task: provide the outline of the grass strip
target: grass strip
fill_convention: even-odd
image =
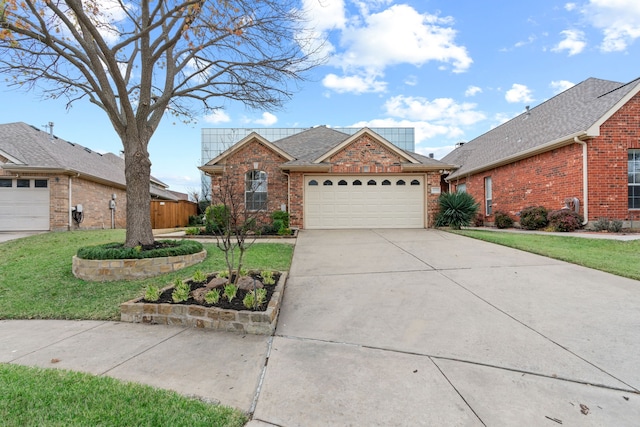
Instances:
[[[143,295],[147,286],[153,284],[161,288],[173,282],[176,278],[185,279],[192,277],[195,271],[200,270],[206,273],[226,269],[223,252],[213,243],[203,245],[208,253],[204,262],[176,272],[141,280],[105,282],[87,282],[73,277],[71,259],[80,247],[97,245],[112,242],[124,242],[125,235],[124,230],[99,230],[95,231],[79,231],[41,234],[0,244],[0,319],[27,319],[31,318],[105,320],[119,320],[121,303]],[[244,267],[250,269],[289,270],[294,247],[288,244],[270,243],[257,243],[250,247],[245,256]]]
[[[520,233],[513,233],[477,230],[460,230],[453,233],[522,250],[560,260],[637,280],[640,280],[640,240],[628,241],[621,241],[609,239],[594,239],[578,237]]]
[[[0,364],[0,423],[5,426],[160,426],[225,426],[229,427],[242,426],[247,422],[246,416],[238,410],[220,405],[214,405],[197,400],[184,397],[175,392],[157,389],[149,386],[124,382],[108,377],[98,377],[87,374],[62,370],[34,368],[16,365]]]

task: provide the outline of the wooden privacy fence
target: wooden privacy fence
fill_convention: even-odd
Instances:
[[[172,201],[162,200],[151,200],[151,220],[152,228],[157,229],[180,227],[188,226],[189,216],[193,215],[197,215],[197,204],[193,202],[185,200]]]

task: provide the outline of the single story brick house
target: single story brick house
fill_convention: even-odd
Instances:
[[[112,153],[100,154],[88,148],[58,138],[51,132],[46,132],[22,122],[0,125],[0,231],[60,231],[81,228],[97,229],[104,228],[124,228],[126,224],[126,188],[124,172],[124,159]],[[164,200],[178,200],[178,196],[167,190],[167,185],[152,177],[150,184],[152,198]],[[82,205],[82,216],[78,211],[77,206]]]
[[[456,165],[456,169],[446,177],[452,191],[467,191],[481,204],[481,211],[489,223],[493,222],[495,213],[500,210],[515,218],[522,209],[529,206],[543,206],[550,210],[563,208],[567,200],[572,200],[570,207],[578,210],[587,223],[602,218],[621,220],[626,227],[640,225],[640,79],[625,83],[589,78],[535,107],[486,133],[460,146],[442,159],[444,163]]]
[[[255,132],[250,134],[199,168],[212,178],[213,203],[220,177],[227,175],[236,186],[235,193],[244,194],[244,202],[247,209],[266,207],[267,214],[276,210],[289,211],[291,227],[310,229],[370,228],[422,228],[432,226],[438,208],[437,199],[441,191],[441,173],[452,169],[450,164],[401,149],[369,129],[364,128],[351,135],[323,126],[318,126],[294,135],[270,142]]]

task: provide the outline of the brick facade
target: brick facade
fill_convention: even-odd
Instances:
[[[425,198],[427,205],[427,226],[431,227],[438,208],[437,202],[441,181],[441,174],[437,172],[403,172],[401,163],[407,161],[384,145],[365,134],[329,158],[326,163],[330,165],[329,172],[305,172],[293,171],[286,173],[280,169],[280,165],[287,160],[256,140],[248,142],[224,160],[224,173],[229,174],[233,182],[238,183],[235,192],[244,193],[244,177],[247,172],[254,169],[253,162],[259,163],[258,169],[267,172],[268,180],[268,205],[267,214],[280,209],[282,204],[286,206],[290,215],[290,226],[298,228],[304,228],[304,176],[310,174],[325,173],[335,175],[355,174],[362,175],[393,174],[416,175],[425,176]],[[216,203],[215,196],[218,186],[218,178],[214,176],[212,180],[213,203]],[[432,193],[432,188],[439,190]]]
[[[460,184],[466,183],[467,190],[481,206],[480,212],[485,213],[485,177],[491,177],[493,213],[500,211],[507,213],[517,220],[516,213],[529,206],[543,206],[550,210],[555,210],[563,207],[565,198],[577,197],[580,201],[580,213],[584,215],[583,174],[583,147],[577,143],[571,143],[566,146],[451,182],[453,191]],[[628,168],[627,159],[628,149],[640,149],[640,94],[636,94],[633,98],[601,125],[600,136],[587,140],[588,178],[588,220],[594,221],[601,217],[626,221],[640,219],[640,210],[628,210]],[[488,222],[493,222],[493,215],[485,217]]]

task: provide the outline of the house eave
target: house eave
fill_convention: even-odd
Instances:
[[[510,163],[566,146],[576,143],[573,138],[586,139],[593,136],[588,134],[587,131],[580,131],[549,142],[527,150],[517,153],[494,162],[459,173],[455,172],[445,179],[448,183],[452,180],[470,176],[482,172],[506,165]]]
[[[116,182],[68,168],[37,167],[24,165],[13,165],[9,166],[6,165],[2,165],[2,169],[14,173],[18,176],[25,176],[31,174],[60,174],[75,177],[80,177],[86,180],[102,184],[121,189],[126,189],[126,184]]]
[[[452,165],[443,164],[441,165],[432,165],[418,164],[402,163],[402,172],[435,172],[450,171],[456,168]]]
[[[332,164],[325,164],[303,165],[288,165],[284,164],[280,165],[280,169],[287,172],[316,172],[325,173],[330,172]]]

